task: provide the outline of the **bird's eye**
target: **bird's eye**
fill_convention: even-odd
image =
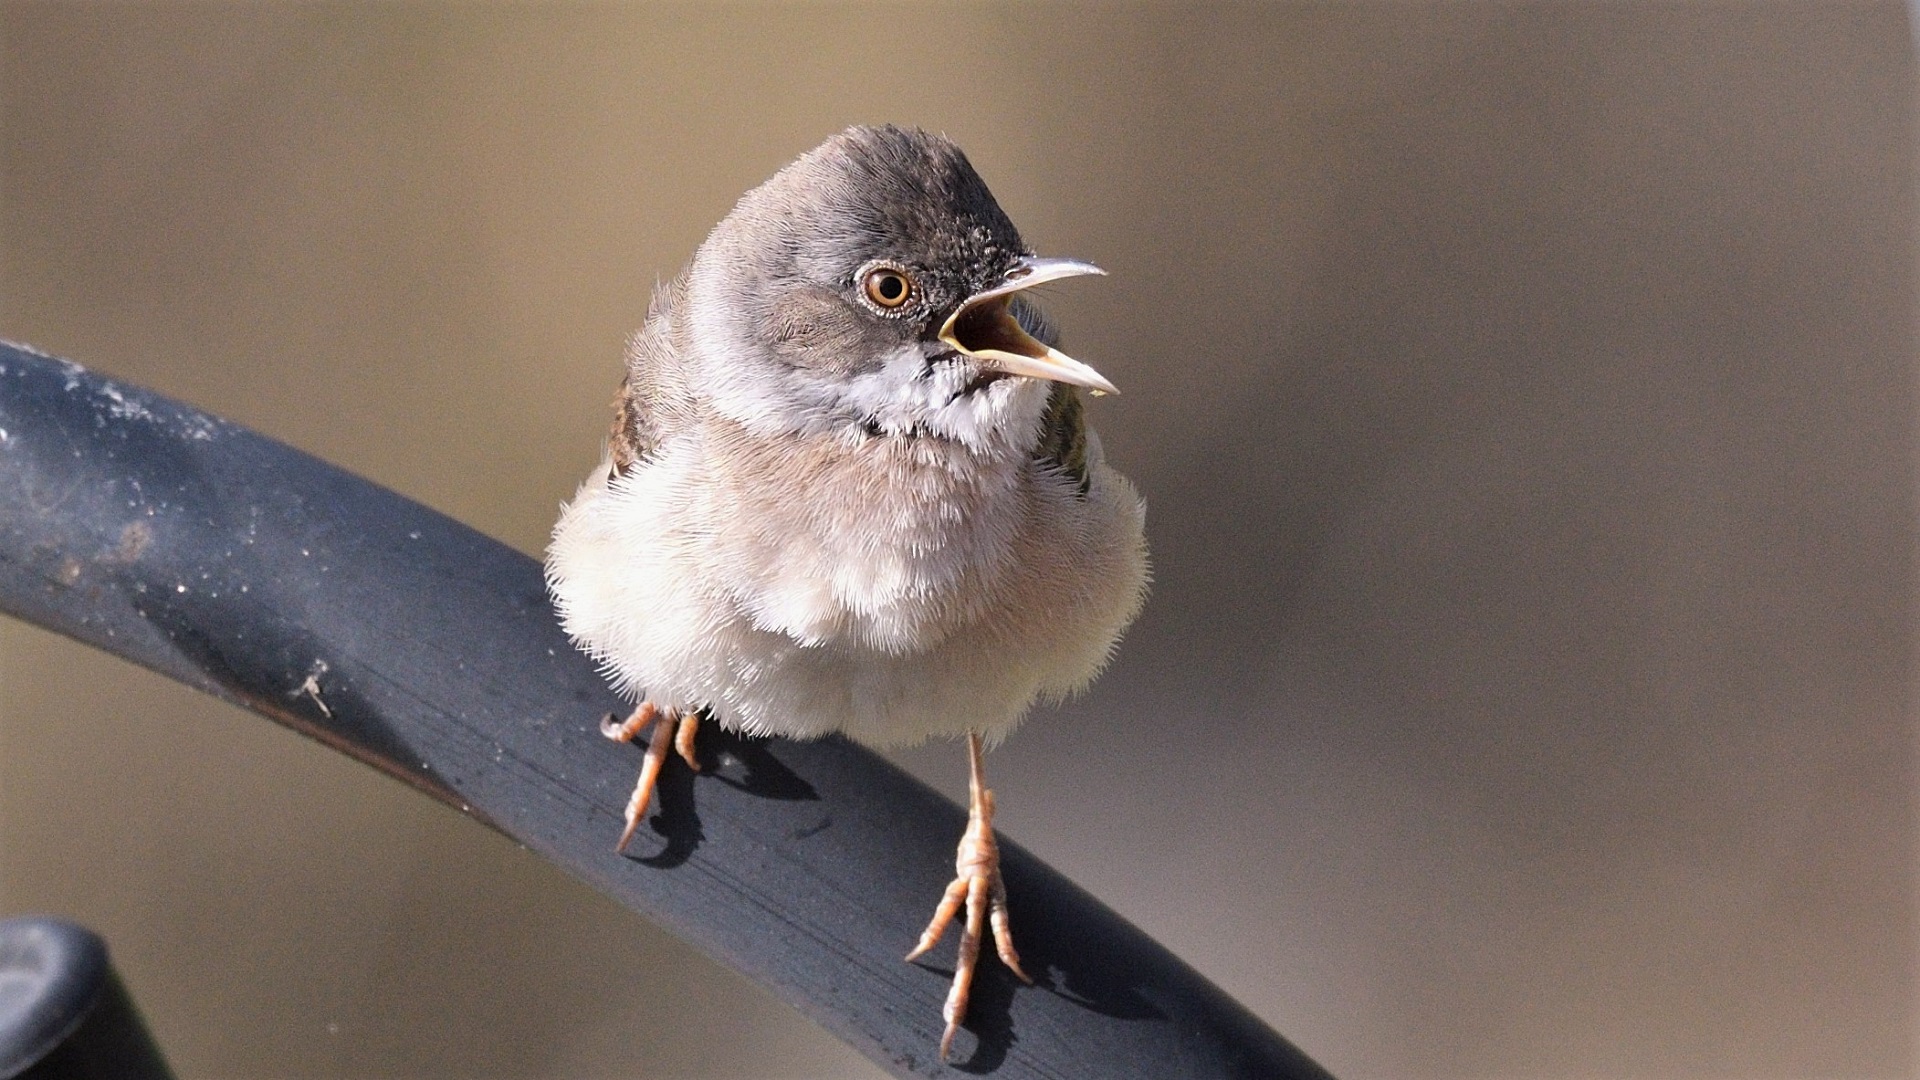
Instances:
[[[864,277],[863,286],[866,297],[877,306],[886,309],[896,309],[905,304],[913,295],[913,285],[910,278],[900,270],[889,267],[879,267],[868,271]]]

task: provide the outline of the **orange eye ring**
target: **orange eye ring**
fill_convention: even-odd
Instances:
[[[912,280],[904,271],[887,265],[870,269],[863,277],[863,290],[867,299],[879,308],[891,310],[900,308],[913,298],[915,290]]]

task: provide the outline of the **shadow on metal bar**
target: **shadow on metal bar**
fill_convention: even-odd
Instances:
[[[301,731],[482,820],[763,985],[897,1076],[980,1073],[1002,1077],[1307,1078],[1326,1072],[1177,958],[1069,881],[1011,843],[1003,867],[1032,989],[985,961],[952,1064],[936,1060],[948,970],[902,962],[948,876],[964,811],[875,755],[847,741],[721,740],[707,775],[675,781],[632,858],[611,850],[636,763],[597,734],[599,717],[622,706],[555,625],[537,562],[396,494],[232,423],[56,359],[0,344],[0,609],[140,664]]]

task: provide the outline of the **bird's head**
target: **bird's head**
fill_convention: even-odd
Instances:
[[[1034,257],[959,148],[943,137],[891,127],[858,127],[836,135],[742,198],[701,247],[688,273],[685,313],[694,353],[695,377],[720,411],[762,433],[838,431],[947,438],[982,451],[1034,440],[1051,381],[1114,393],[1100,373],[1058,351],[1025,290],[1045,282],[1102,271],[1084,262]]]

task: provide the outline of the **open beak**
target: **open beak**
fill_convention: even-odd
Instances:
[[[1039,342],[1025,331],[1012,316],[1008,307],[1014,294],[1041,284],[1073,276],[1106,274],[1102,269],[1088,263],[1069,259],[1028,257],[1020,259],[1007,273],[1003,283],[978,292],[963,302],[942,326],[938,336],[944,342],[1002,372],[1086,387],[1098,394],[1119,392],[1111,383],[1091,367]]]

